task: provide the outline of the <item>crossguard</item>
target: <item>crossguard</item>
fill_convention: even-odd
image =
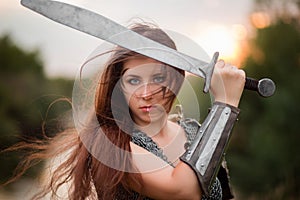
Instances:
[[[210,89],[210,85],[214,69],[214,68],[219,56],[219,52],[215,52],[210,63],[208,65],[206,73],[205,82],[204,88],[203,91],[204,93],[208,93],[209,89]]]

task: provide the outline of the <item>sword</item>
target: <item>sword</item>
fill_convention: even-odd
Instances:
[[[21,4],[26,7],[52,20],[77,30],[109,42],[135,52],[162,62],[172,66],[186,71],[205,79],[205,84],[203,90],[206,94],[209,90],[214,67],[217,61],[219,54],[218,52],[214,53],[210,63],[197,59],[168,47],[143,36],[103,16],[88,10],[61,2],[49,0],[21,0]],[[266,78],[259,80],[246,77],[245,89],[257,91],[261,96],[266,97],[272,96],[275,91],[275,83],[270,79]]]

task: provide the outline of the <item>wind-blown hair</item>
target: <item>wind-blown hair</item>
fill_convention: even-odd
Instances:
[[[20,176],[37,160],[51,158],[63,153],[68,152],[68,156],[55,170],[51,175],[51,179],[45,188],[34,197],[37,199],[41,198],[50,193],[55,197],[60,187],[67,182],[70,186],[69,191],[69,199],[84,199],[88,198],[97,199],[116,199],[118,195],[118,189],[123,188],[127,193],[131,193],[130,184],[134,182],[143,187],[142,179],[138,173],[129,173],[127,169],[134,169],[130,154],[123,154],[116,152],[112,153],[108,147],[103,142],[104,137],[108,138],[113,144],[125,152],[131,152],[130,146],[131,136],[130,134],[134,125],[121,87],[118,87],[118,83],[122,75],[124,63],[129,59],[140,55],[134,52],[118,47],[117,47],[112,54],[99,80],[95,96],[95,109],[96,119],[88,121],[94,125],[87,124],[86,128],[78,134],[77,129],[70,129],[44,142],[24,143],[13,146],[10,150],[26,148],[37,150],[30,154],[19,169],[21,169],[13,181]],[[142,35],[167,46],[173,49],[177,49],[171,38],[163,31],[154,25],[137,23],[130,27],[130,29]],[[169,112],[184,79],[184,71],[175,69],[177,73],[174,73],[172,87],[172,92],[165,94],[167,100],[166,111]],[[94,156],[96,152],[109,156],[113,165],[107,165]],[[115,165],[122,166],[124,170],[111,167]],[[113,113],[112,108],[118,111]]]

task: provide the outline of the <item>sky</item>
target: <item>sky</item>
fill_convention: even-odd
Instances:
[[[183,35],[190,39],[200,46],[208,55],[212,55],[215,51],[219,51],[222,58],[234,58],[237,54],[239,43],[245,39],[251,30],[250,29],[249,15],[253,9],[253,0],[163,0],[153,0],[149,1],[141,0],[62,0],[63,2],[88,9],[111,19],[125,26],[129,25],[132,20],[138,18],[155,23],[163,29],[173,31]],[[50,20],[20,5],[20,0],[1,0],[0,5],[0,36],[4,34],[10,34],[14,41],[23,48],[29,50],[39,49],[45,65],[45,70],[48,76],[53,77],[60,76],[73,78],[77,72],[79,68],[89,56],[103,41],[96,38],[64,26]]]

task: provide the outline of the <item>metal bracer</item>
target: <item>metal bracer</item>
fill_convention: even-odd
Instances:
[[[207,196],[209,196],[211,184],[214,182],[227,148],[231,134],[232,129],[237,119],[240,110],[233,106],[223,103],[219,102],[215,102],[212,107],[207,117],[201,126],[195,139],[187,150],[180,158],[180,160],[186,163],[193,169],[196,174],[201,187],[203,193]]]

